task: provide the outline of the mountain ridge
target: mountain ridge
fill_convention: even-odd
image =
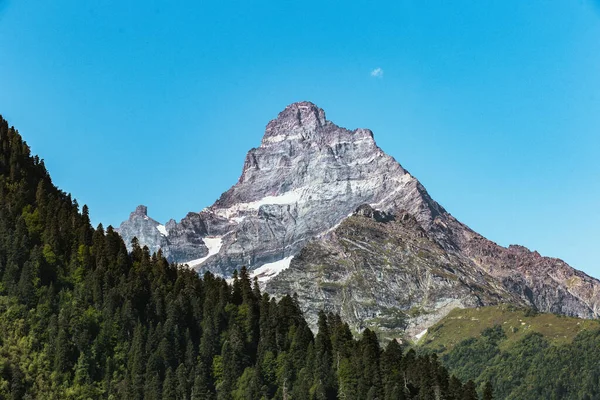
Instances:
[[[390,271],[382,260],[376,265],[356,247],[342,251],[344,259],[362,263],[386,276],[393,276],[394,271],[422,263],[423,269],[408,273],[415,281],[406,281],[422,299],[438,298],[437,290],[449,284],[434,273],[450,259],[458,272],[452,279],[467,280],[452,287],[465,296],[442,296],[447,304],[468,307],[506,302],[550,312],[586,318],[598,317],[600,309],[600,281],[571,267],[562,260],[544,257],[521,246],[503,247],[487,239],[456,219],[430,196],[424,186],[394,159],[377,146],[372,131],[365,129],[348,130],[328,121],[323,110],[309,102],[298,102],[288,106],[268,123],[260,145],[247,153],[241,175],[237,182],[212,205],[197,213],[191,212],[178,223],[172,220],[165,224],[166,236],[154,224],[138,223],[137,213],[119,228],[128,243],[136,232],[131,226],[143,226],[143,235],[151,246],[160,247],[169,260],[187,264],[200,272],[209,271],[227,276],[244,264],[251,270],[264,267],[274,273],[261,276],[268,290],[277,295],[304,292],[300,299],[305,310],[315,316],[316,310],[310,296],[320,296],[324,300],[319,307],[340,313],[360,331],[365,319],[376,321],[387,311],[377,303],[387,303],[409,317],[403,326],[413,334],[435,322],[450,310],[428,300],[423,303],[425,314],[409,316],[415,301],[370,298],[377,306],[344,315],[338,293],[330,296],[322,287],[316,287],[315,271],[330,272],[339,280],[328,281],[328,285],[341,285],[348,278],[347,273],[336,274],[340,260],[319,266],[320,260],[303,256],[308,248],[317,252],[342,246],[340,241],[347,240],[344,221],[359,221],[355,231],[361,231],[368,246],[383,248],[382,227],[374,225],[363,215],[352,215],[365,204],[376,210],[366,212],[371,215],[377,211],[394,215],[402,221],[408,214],[422,230],[427,242],[421,243],[420,235],[398,226],[389,233],[412,244],[408,250],[410,257],[391,256]],[[393,298],[403,289],[397,285],[385,285],[376,289]],[[421,245],[436,255],[432,259],[422,259],[418,249]],[[483,275],[491,286],[481,285],[473,274]],[[486,301],[469,293],[476,289],[485,292]],[[354,293],[356,299],[351,308],[359,306],[363,293]],[[357,270],[368,281],[378,278],[361,270]],[[430,286],[411,283],[434,282]]]
[[[414,195],[418,197],[426,190],[392,157],[384,153],[375,143],[372,131],[365,129],[347,130],[328,121],[323,110],[308,102],[298,102],[290,105],[268,124],[260,146],[248,151],[239,181],[220,196],[215,203],[199,212],[190,212],[179,223],[171,222],[165,224],[168,233],[167,246],[162,246],[164,254],[171,260],[226,274],[243,264],[252,269],[265,263],[279,260],[294,254],[311,238],[330,230],[362,203],[387,203],[395,193],[387,188],[401,189],[407,185],[416,186]],[[222,253],[200,266],[194,261],[207,255],[208,251],[203,242],[202,237],[217,237],[223,240]],[[249,236],[248,230],[255,230],[280,243],[273,249],[268,244],[255,243]],[[145,233],[150,247],[155,247],[165,239],[159,233],[148,229]],[[123,223],[121,227],[126,242],[130,242],[133,235]],[[319,202],[325,203],[343,211],[329,214]],[[228,236],[236,232],[235,245]],[[287,231],[285,225],[295,226],[293,231]],[[416,215],[420,214],[416,204],[413,210]],[[442,208],[430,199],[435,208]],[[250,223],[243,220],[251,216]]]

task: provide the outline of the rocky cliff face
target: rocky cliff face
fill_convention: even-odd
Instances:
[[[163,246],[163,252],[172,261],[189,264],[197,268],[227,275],[243,264],[252,269],[293,256],[310,240],[328,232],[362,204],[367,203],[389,207],[399,203],[426,225],[431,225],[432,216],[444,210],[427,196],[423,187],[391,157],[385,154],[375,143],[372,132],[366,129],[348,130],[337,126],[326,119],[323,111],[311,103],[302,102],[290,105],[268,124],[260,146],[248,152],[240,180],[211,206],[198,213],[190,213],[179,223],[170,222],[165,225],[168,232],[166,248],[162,237],[145,235],[149,247]],[[136,233],[137,223],[134,218],[124,222],[119,229],[127,244]],[[213,242],[212,248],[204,242],[208,239]]]
[[[151,252],[155,252],[162,248],[163,251],[168,250],[169,244],[165,227],[157,221],[147,216],[147,206],[140,205],[130,215],[129,219],[122,223],[118,231],[123,237],[128,238],[127,244],[130,244],[133,237],[137,237],[141,245],[146,245]]]
[[[314,325],[318,311],[322,309],[340,314],[357,332],[367,327],[395,337],[401,331],[413,337],[438,321],[454,308],[469,308],[507,303],[521,307],[534,307],[541,310],[583,317],[596,316],[595,302],[597,296],[587,294],[590,285],[598,288],[598,281],[572,269],[559,279],[554,279],[561,261],[541,257],[521,247],[515,246],[505,249],[475,235],[472,242],[465,243],[467,251],[446,249],[452,237],[439,241],[442,233],[434,229],[427,230],[409,213],[400,209],[389,213],[376,211],[369,206],[361,206],[352,216],[346,219],[332,232],[319,240],[312,241],[293,258],[289,268],[266,283],[266,291],[278,296],[290,293],[298,293],[309,321]],[[494,264],[482,263],[482,257],[492,257]],[[438,216],[434,222],[438,226],[443,216]]]
[[[207,270],[226,276],[242,265],[249,266],[273,294],[298,293],[309,317],[319,308],[335,309],[353,322],[356,329],[377,323],[392,329],[402,327],[416,330],[435,322],[453,307],[467,307],[505,302],[533,306],[541,310],[589,318],[599,316],[600,282],[556,259],[545,258],[520,246],[504,248],[486,239],[458,221],[431,198],[419,182],[376,145],[372,132],[366,129],[347,130],[327,120],[323,111],[308,101],[290,105],[268,124],[260,146],[248,151],[240,179],[211,206],[199,212],[191,212],[178,223],[172,220],[163,226],[146,215],[145,207],[140,206],[119,229],[127,244],[135,236],[152,250],[160,248],[171,261],[186,263],[200,272]]]
[[[367,327],[393,335],[398,330],[416,334],[442,317],[454,308],[474,307],[508,302],[525,306],[527,301],[506,289],[501,280],[473,266],[470,260],[457,254],[449,253],[426,232],[412,214],[402,211],[390,214],[377,211],[368,206],[361,206],[354,215],[344,220],[339,227],[322,239],[311,242],[292,260],[290,268],[266,283],[266,291],[280,295],[293,291],[299,295],[310,322],[316,323],[315,317],[320,309],[338,313],[358,331]]]

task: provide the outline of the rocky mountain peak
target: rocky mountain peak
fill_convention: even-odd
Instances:
[[[117,230],[124,239],[127,245],[130,246],[132,238],[136,236],[141,246],[147,246],[153,253],[163,248],[163,253],[168,256],[169,252],[169,242],[167,236],[167,232],[164,226],[157,221],[149,217],[147,206],[143,205],[138,205],[134,211],[130,213],[129,219],[123,222]]]
[[[212,205],[199,212],[191,212],[179,223],[166,223],[169,250],[163,252],[179,263],[189,262],[195,266],[227,275],[244,264],[251,269],[292,257],[311,239],[325,234],[355,211],[362,204],[371,204],[379,210],[386,211],[400,207],[413,213],[419,221],[430,224],[437,204],[427,197],[424,188],[391,157],[383,152],[375,143],[372,132],[367,129],[348,130],[327,120],[323,110],[311,102],[298,102],[288,106],[274,119],[268,123],[260,146],[247,153],[240,179]],[[123,229],[133,235],[135,229]]]
[[[262,142],[263,147],[274,143],[278,143],[285,140],[294,140],[307,139],[328,123],[326,119],[324,110],[309,102],[304,101],[294,103],[286,107],[277,117],[268,123]]]
[[[237,184],[219,198],[213,207],[225,208],[241,202],[247,203],[259,200],[267,196],[280,196],[286,193],[294,197],[290,192],[302,190],[308,186],[324,184],[332,180],[340,184],[340,180],[351,181],[356,180],[356,175],[361,173],[364,164],[394,163],[393,168],[387,173],[402,175],[406,173],[395,160],[385,154],[375,143],[372,132],[367,129],[348,130],[326,120],[324,111],[309,101],[290,104],[278,116],[268,124],[260,146],[250,150],[247,154],[242,172]]]
[[[134,216],[140,216],[144,217],[148,215],[147,212],[147,206],[143,205],[138,205],[135,210],[131,214],[132,218]]]
[[[378,148],[369,129],[348,130],[328,121],[323,110],[308,101],[290,104],[268,124],[260,146],[248,151],[240,179],[212,205],[199,212],[191,212],[179,222],[171,221],[163,225],[147,216],[147,207],[139,206],[119,228],[127,244],[135,236],[152,251],[160,248],[169,260],[188,265],[200,272],[211,271],[227,277],[242,266],[247,266],[265,281],[277,277],[271,294],[299,293],[305,309],[311,311],[309,296],[318,296],[320,308],[335,309],[337,299],[345,299],[348,313],[378,322],[387,313],[401,308],[402,313],[392,312],[390,323],[405,318],[415,306],[428,314],[415,318],[415,329],[427,327],[453,308],[505,302],[536,307],[540,310],[584,317],[597,317],[600,313],[600,282],[572,268],[560,260],[547,258],[516,245],[507,249],[488,240],[457,220],[429,196],[425,188],[394,159]],[[386,295],[373,298],[368,293]],[[405,295],[401,303],[396,300]]]

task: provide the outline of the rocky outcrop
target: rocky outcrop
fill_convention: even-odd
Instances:
[[[479,268],[501,280],[507,289],[519,294],[529,301],[531,305],[541,311],[588,318],[598,317],[600,313],[600,281],[580,271],[573,268],[560,259],[541,256],[538,252],[529,250],[522,246],[514,245],[504,248],[476,233],[452,217],[447,217],[443,223],[441,218],[435,221],[436,232],[437,236],[447,236],[457,248],[456,252],[472,260],[475,266]]]
[[[368,206],[362,206],[331,233],[310,243],[292,260],[289,268],[266,283],[266,291],[279,296],[290,293],[297,293],[310,322],[315,324],[318,310],[323,309],[340,314],[357,332],[368,327],[392,336],[401,331],[414,336],[438,321],[454,308],[476,307],[506,303],[522,307],[534,307],[541,310],[583,317],[595,317],[594,296],[587,298],[577,294],[581,291],[575,286],[595,283],[598,288],[597,281],[571,268],[571,274],[554,280],[541,265],[554,266],[561,261],[542,257],[522,247],[512,246],[507,250],[476,235],[467,245],[473,254],[503,257],[507,262],[497,261],[494,267],[459,249],[463,243],[451,243],[460,250],[451,251],[445,248],[453,237],[447,237],[441,244],[438,239],[441,233],[435,230],[426,230],[412,214],[402,211],[388,213],[377,211]],[[485,249],[476,249],[472,241],[481,245],[486,241]],[[529,265],[529,272],[518,266]]]
[[[131,239],[135,236],[139,240],[140,244],[148,247],[151,252],[155,252],[162,248],[164,252],[168,247],[169,243],[165,234],[164,226],[157,221],[147,216],[147,206],[140,205],[131,213],[128,220],[122,223],[119,229],[117,229],[121,236],[127,239],[127,243],[131,246]]]
[[[458,254],[449,253],[436,241],[427,232],[412,214],[402,211],[393,214],[380,212],[368,206],[361,206],[354,215],[344,220],[337,229],[320,240],[316,240],[307,245],[292,261],[289,269],[266,283],[266,291],[279,296],[292,292],[298,293],[310,323],[316,324],[315,317],[320,309],[338,313],[358,332],[368,327],[392,336],[400,331],[415,335],[445,316],[451,309],[509,303],[524,306],[528,304],[527,300],[507,289],[501,280],[474,266],[471,260]]]

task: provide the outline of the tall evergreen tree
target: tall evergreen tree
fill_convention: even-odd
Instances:
[[[493,389],[491,384],[489,381],[485,384],[483,392],[482,400],[493,400]]]

